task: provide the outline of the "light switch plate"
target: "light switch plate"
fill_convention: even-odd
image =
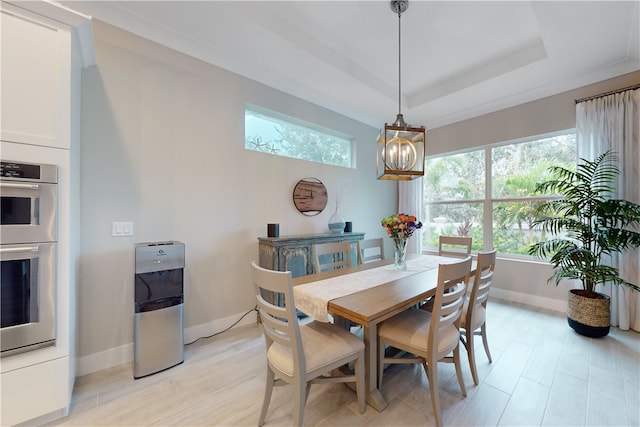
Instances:
[[[114,221],[112,224],[112,236],[116,237],[127,236],[133,236],[133,222],[126,222]]]

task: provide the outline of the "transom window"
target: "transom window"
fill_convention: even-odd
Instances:
[[[336,132],[295,119],[254,107],[246,107],[245,112],[245,149],[263,152],[275,155],[326,164],[345,167],[353,167],[352,143],[351,138]]]
[[[526,255],[529,245],[542,239],[540,233],[531,227],[535,210],[540,204],[558,196],[535,193],[535,184],[550,178],[548,168],[554,164],[575,170],[577,156],[575,130],[489,146],[469,151],[430,158],[426,159],[424,185],[424,217],[423,247],[429,250],[437,250],[439,235],[471,236],[474,251],[496,248],[501,254]]]

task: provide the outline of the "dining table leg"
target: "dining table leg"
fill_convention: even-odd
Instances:
[[[365,376],[366,402],[371,406],[378,411],[381,411],[389,404],[382,395],[377,386],[377,374],[378,370],[377,361],[377,325],[374,324],[364,328],[365,358]]]

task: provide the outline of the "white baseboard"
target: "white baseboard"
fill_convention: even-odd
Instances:
[[[81,376],[126,363],[133,361],[133,342],[125,345],[108,349],[104,351],[95,353],[78,358],[76,364],[76,376]]]
[[[81,376],[126,363],[133,363],[134,342],[128,344],[102,351],[78,358],[76,369],[76,375]],[[235,328],[257,323],[257,312],[254,310],[246,315],[242,320],[238,321],[245,313],[234,314],[223,319],[216,320],[203,324],[197,325],[184,329],[184,339],[185,343],[190,343],[201,337],[206,337],[227,329],[236,322],[239,322],[232,327]]]
[[[566,313],[567,305],[567,300],[562,300],[543,297],[533,295],[494,287],[492,287],[490,291],[490,296],[501,299],[547,309],[564,313]]]

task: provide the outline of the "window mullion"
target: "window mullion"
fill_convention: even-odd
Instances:
[[[492,189],[492,156],[491,147],[487,147],[485,150],[485,196],[483,208],[483,250],[490,250],[494,247],[493,240],[493,212]]]

